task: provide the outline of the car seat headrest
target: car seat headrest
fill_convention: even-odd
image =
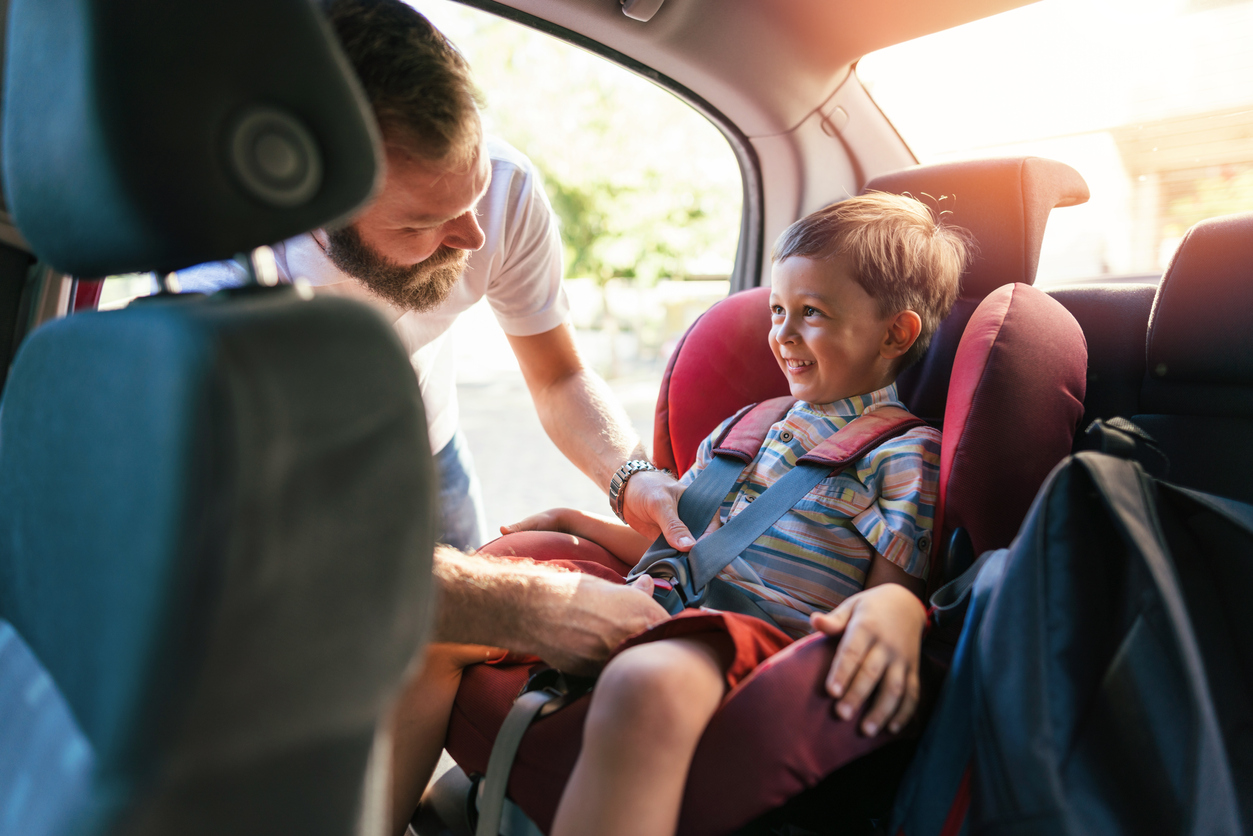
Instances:
[[[1210,219],[1197,224],[1188,231],[1170,263],[1157,290],[1149,322],[1146,361],[1146,397],[1161,386],[1176,384],[1253,384],[1253,333],[1248,326],[1248,316],[1253,307],[1253,212]]]
[[[971,264],[962,278],[961,297],[979,299],[996,288],[1012,282],[1034,283],[1046,221],[1052,208],[1085,203],[1090,197],[1087,184],[1075,169],[1057,161],[1034,157],[1007,157],[917,166],[877,176],[868,182],[864,189],[912,195],[944,213],[944,221],[969,230],[977,244]]]
[[[349,213],[370,195],[380,168],[379,138],[367,102],[328,25],[309,0],[218,0],[212,3],[120,3],[107,0],[12,0],[9,16],[4,94],[3,165],[8,207],[36,254],[57,269],[84,277],[155,270],[163,272],[226,257],[315,228]]]
[[[686,333],[671,355],[660,388],[654,424],[654,462],[681,474],[693,464],[700,442],[723,420],[748,404],[789,394],[789,385],[766,340],[771,324],[768,287],[759,287],[733,294],[707,310]]]
[[[1036,493],[1052,468],[1071,452],[1075,429],[1083,413],[1087,366],[1086,340],[1077,321],[1060,303],[1042,291],[1019,282],[996,289],[985,298],[971,316],[958,347],[949,386],[941,453],[940,498],[943,537],[959,526],[969,532],[976,553],[1007,546],[1016,533]]]

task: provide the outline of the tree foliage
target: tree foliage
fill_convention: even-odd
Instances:
[[[550,201],[561,222],[569,277],[630,278],[649,284],[660,278],[730,274],[739,232],[742,189],[738,167],[728,145],[714,126],[676,97],[608,61],[511,22],[443,0],[414,0],[414,5],[445,31],[465,54],[486,97],[485,127],[527,154],[543,172]]]

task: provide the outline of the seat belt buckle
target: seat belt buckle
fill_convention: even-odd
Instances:
[[[632,573],[625,582],[630,583],[641,574],[647,574],[653,578],[653,599],[671,615],[676,615],[685,609],[699,607],[704,598],[704,590],[697,591],[692,588],[690,573],[685,553],[653,561],[642,573]]]

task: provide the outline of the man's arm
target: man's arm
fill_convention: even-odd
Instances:
[[[432,641],[480,644],[536,655],[555,667],[577,674],[595,673],[620,641],[665,619],[668,615],[651,597],[651,589],[615,584],[595,577],[516,560],[498,561],[442,546],[435,549],[434,570],[438,591],[436,626]]]
[[[526,337],[508,336],[509,341],[518,361],[545,431],[565,456],[607,493],[612,474],[627,460],[647,458],[646,453],[626,414],[603,380],[582,362],[569,327],[564,324],[545,332]]]

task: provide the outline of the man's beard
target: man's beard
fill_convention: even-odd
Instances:
[[[432,255],[417,264],[401,265],[390,260],[362,240],[355,226],[351,224],[340,228],[326,231],[327,241],[326,253],[331,262],[343,272],[362,282],[371,292],[405,310],[426,311],[434,309],[448,298],[464,270],[470,252],[441,245]]]

